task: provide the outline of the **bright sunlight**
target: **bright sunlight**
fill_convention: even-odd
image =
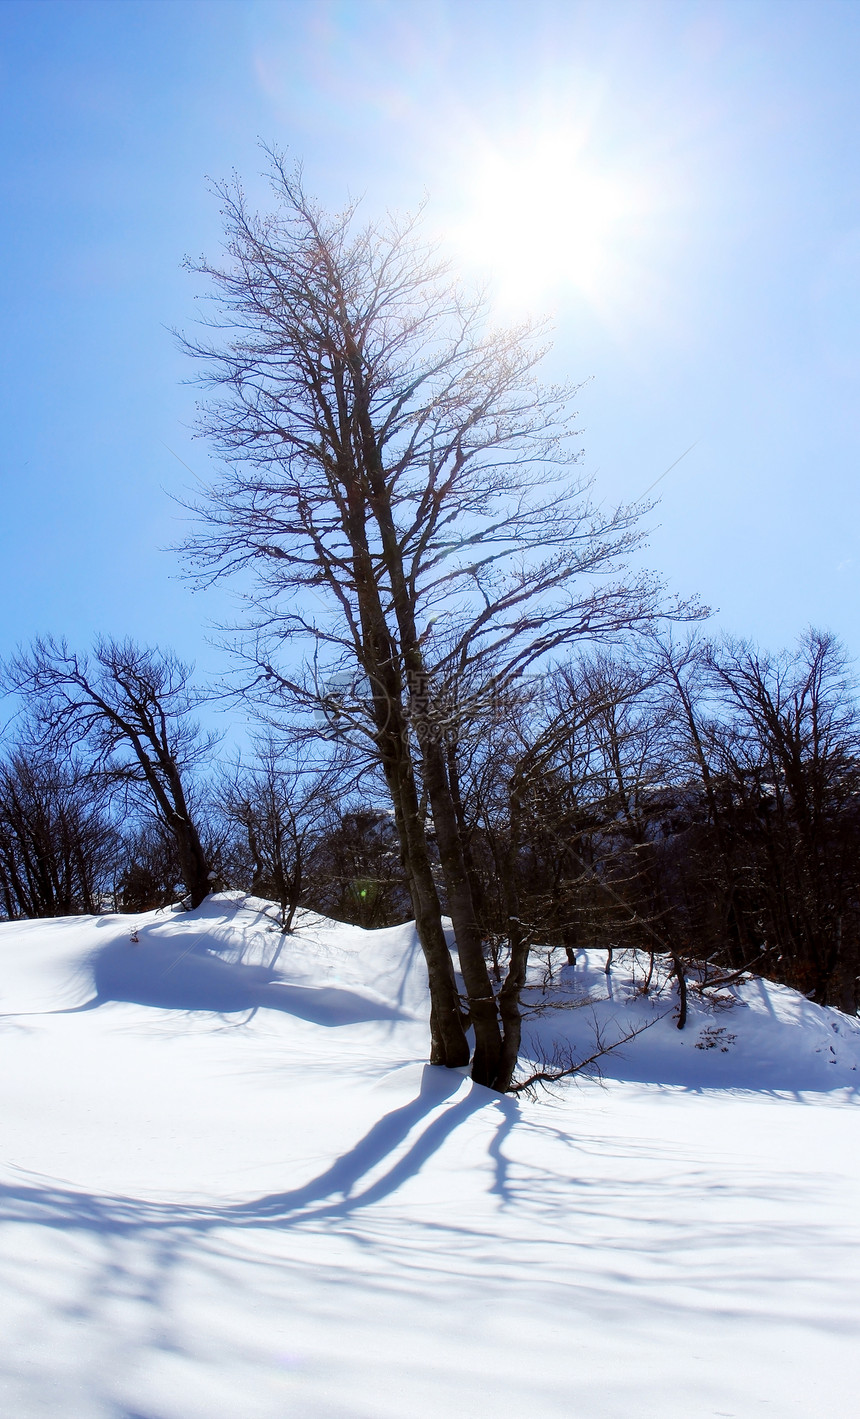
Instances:
[[[466,205],[447,233],[460,260],[484,269],[492,281],[497,301],[508,306],[545,299],[553,289],[574,288],[598,306],[607,302],[623,276],[641,236],[651,203],[644,183],[631,175],[601,169],[582,154],[582,143],[571,133],[555,130],[507,146],[483,144],[468,163]]]

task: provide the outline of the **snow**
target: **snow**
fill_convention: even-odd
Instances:
[[[727,988],[716,1007],[692,996],[688,1029],[676,1031],[672,988],[658,970],[658,991],[641,995],[642,963],[624,956],[605,977],[602,956],[585,953],[574,967],[535,962],[528,1032],[536,1055],[563,1040],[580,1053],[647,1023],[649,1028],[601,1062],[603,1080],[582,1077],[535,1099],[493,1096],[457,1072],[428,1067],[424,965],[410,925],[372,933],[305,914],[295,935],[281,939],[261,902],[225,893],[195,911],[4,924],[0,929],[0,1335],[0,1413],[19,1419],[399,1419],[568,1419],[680,1419],[769,1415],[805,1419],[854,1409],[860,1309],[858,1286],[859,1023],[762,980]]]

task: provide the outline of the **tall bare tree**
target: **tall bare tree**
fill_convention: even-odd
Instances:
[[[228,262],[193,264],[214,286],[210,335],[184,344],[204,365],[214,396],[202,409],[201,426],[227,464],[200,507],[205,524],[190,548],[204,581],[250,568],[252,576],[244,650],[256,672],[247,683],[309,706],[323,677],[355,666],[366,692],[353,703],[352,726],[370,739],[390,794],[431,986],[431,1059],[461,1065],[469,1052],[426,839],[421,794],[428,800],[475,1036],[474,1079],[492,1085],[498,1076],[502,1046],[499,1014],[486,965],[441,732],[450,685],[468,669],[483,680],[483,698],[573,637],[605,635],[655,616],[659,590],[650,577],[618,578],[625,556],[639,542],[636,508],[594,511],[577,476],[568,389],[540,387],[534,375],[543,350],[535,329],[489,330],[482,301],[465,296],[423,245],[412,220],[358,226],[355,206],[329,216],[306,196],[300,176],[270,152],[276,212],[262,217],[249,210],[240,186],[218,188],[227,236]],[[302,668],[294,642],[312,641],[314,658]]]

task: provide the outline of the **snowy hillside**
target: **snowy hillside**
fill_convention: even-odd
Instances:
[[[860,1243],[860,1026],[761,980],[725,990],[717,1003],[693,998],[688,1029],[676,1030],[671,986],[642,995],[642,964],[622,957],[607,978],[602,955],[535,960],[526,1033],[536,1058],[566,1047],[580,1057],[644,1024],[650,1027],[600,1062],[603,1080],[581,1077],[536,1100],[495,1096],[458,1073],[428,1068],[424,964],[411,926],[368,933],[306,914],[296,935],[281,939],[260,903],[228,893],[193,911],[0,925],[0,1334],[0,1414],[17,1419],[479,1419],[696,1419],[700,1416],[807,1418],[855,1411]]]

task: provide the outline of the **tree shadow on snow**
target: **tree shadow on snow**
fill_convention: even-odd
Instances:
[[[470,1082],[457,1071],[424,1065],[418,1095],[380,1118],[357,1143],[334,1160],[325,1170],[301,1186],[242,1202],[211,1206],[162,1203],[118,1196],[90,1194],[52,1185],[0,1184],[0,1224],[12,1222],[38,1224],[66,1232],[112,1233],[125,1236],[169,1231],[203,1233],[216,1228],[282,1226],[327,1217],[345,1217],[392,1194],[436,1153],[448,1137],[472,1114],[492,1103],[500,1114],[499,1127],[507,1134],[519,1113],[519,1105]],[[427,1122],[387,1170],[362,1187],[361,1183],[395,1154],[422,1122]],[[503,1167],[500,1155],[496,1156],[496,1191],[503,1193]]]
[[[182,1354],[183,1343],[169,1316],[175,1275],[188,1265],[204,1268],[210,1284],[225,1256],[242,1256],[238,1241],[243,1232],[278,1231],[315,1224],[322,1230],[389,1196],[419,1171],[470,1116],[489,1105],[496,1133],[508,1131],[520,1114],[519,1105],[472,1084],[459,1072],[423,1065],[418,1093],[374,1122],[364,1135],[315,1177],[302,1185],[239,1203],[194,1205],[86,1192],[34,1177],[0,1185],[0,1225],[44,1228],[73,1241],[77,1256],[75,1288],[59,1299],[53,1274],[41,1275],[39,1253],[20,1282],[30,1304],[57,1310],[59,1320],[113,1332],[117,1320],[110,1307],[116,1296],[131,1296],[149,1318],[143,1326],[149,1348]],[[158,1419],[157,1415],[131,1409],[108,1393],[101,1396],[105,1409],[117,1419]],[[252,1243],[247,1257],[259,1266],[260,1258]],[[229,1272],[229,1286],[236,1290],[236,1271]],[[0,1360],[0,1389],[5,1365]]]

